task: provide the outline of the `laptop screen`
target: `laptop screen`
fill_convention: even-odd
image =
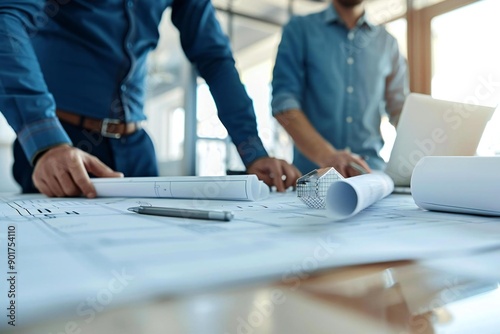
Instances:
[[[475,154],[486,125],[493,115],[495,108],[441,100],[435,99],[428,95],[410,93],[406,99],[397,128],[397,134],[390,158],[385,171],[394,181],[396,186],[409,186],[413,169],[419,160],[425,156],[471,156]]]

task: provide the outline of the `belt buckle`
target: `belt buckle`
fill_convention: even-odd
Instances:
[[[106,118],[102,120],[102,124],[100,134],[104,137],[117,139],[121,138],[122,134],[118,133],[112,133],[107,131],[108,125],[111,124],[119,124],[123,123],[118,119],[114,119]]]

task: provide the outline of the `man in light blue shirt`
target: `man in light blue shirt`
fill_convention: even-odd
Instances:
[[[159,42],[158,26],[165,9],[171,8],[171,20],[180,33],[180,40],[185,54],[208,84],[218,109],[218,115],[228,131],[249,173],[255,174],[269,185],[274,185],[279,192],[294,184],[300,174],[295,167],[282,160],[269,157],[258,135],[253,105],[242,84],[235,66],[228,40],[216,19],[215,12],[210,0],[21,0],[0,0],[0,110],[18,135],[14,147],[14,176],[25,192],[41,192],[50,196],[77,196],[81,194],[91,197],[97,195],[88,174],[104,177],[130,176],[156,176],[158,172],[153,145],[147,134],[139,125],[145,118],[143,110],[147,55]]]
[[[397,41],[382,27],[371,24],[366,17],[363,0],[333,0],[331,5],[324,11],[300,17],[293,17],[284,28],[273,74],[273,91],[272,108],[273,114],[294,140],[294,163],[303,174],[319,167],[334,167],[346,177],[360,174],[356,164],[369,171],[373,169],[383,169],[385,165],[379,154],[383,141],[380,130],[381,117],[387,113],[391,123],[396,126],[408,90],[406,61],[399,52]]]

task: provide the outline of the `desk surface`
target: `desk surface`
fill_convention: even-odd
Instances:
[[[23,325],[16,333],[224,333],[440,333],[461,333],[456,329],[486,326],[480,333],[488,333],[489,324],[499,319],[498,286],[500,254],[490,252],[500,245],[500,225],[498,219],[427,212],[418,209],[408,196],[391,196],[349,221],[333,223],[319,211],[305,208],[292,194],[277,195],[264,202],[209,203],[234,210],[237,216],[229,225],[209,225],[189,220],[160,217],[148,218],[128,212],[127,208],[138,204],[137,199],[65,199],[49,200],[40,197],[18,196],[3,197],[0,203],[0,244],[9,241],[11,228],[16,242],[16,261],[17,322]],[[470,272],[460,259],[449,262],[449,258],[480,252],[488,255],[483,262],[472,259],[472,263],[482,263]],[[432,262],[400,262],[405,259],[428,261],[436,257],[450,265],[444,269]],[[7,258],[6,249],[0,248],[0,260],[3,266]],[[477,313],[464,313],[462,305],[470,305]],[[1,309],[5,309],[8,298],[0,298]],[[493,294],[496,304],[484,300]],[[2,296],[7,294],[4,285],[0,285]],[[147,199],[152,205],[161,200]],[[8,275],[4,265],[0,274]],[[0,331],[8,329],[3,321]],[[384,263],[360,266],[355,264]]]
[[[68,318],[46,321],[18,332],[25,334],[55,333],[132,334],[140,333],[147,334],[173,333],[180,334],[201,334],[252,333],[256,334],[285,333],[289,334],[316,333],[424,333],[498,333],[500,322],[500,292],[497,281],[477,279],[427,267],[424,263],[403,262],[358,266],[327,271],[290,283],[279,282],[244,285],[227,289],[220,289],[170,298],[159,299],[96,312],[96,317],[90,320],[85,316],[76,315]]]

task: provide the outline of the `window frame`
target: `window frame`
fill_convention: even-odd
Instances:
[[[415,0],[407,0],[407,23],[408,29],[407,34],[408,44],[408,59],[410,83],[410,91],[425,94],[431,94],[432,68],[432,46],[431,25],[432,19],[438,16],[480,1],[482,0],[444,0],[438,3],[419,9],[415,9],[413,5]]]

